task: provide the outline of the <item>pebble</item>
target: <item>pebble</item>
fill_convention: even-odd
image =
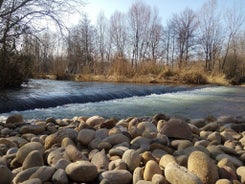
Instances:
[[[166,167],[164,171],[165,176],[168,182],[172,184],[181,184],[185,183],[192,184],[202,184],[201,180],[194,174],[191,172],[186,168],[175,163],[169,163]]]
[[[120,120],[112,119],[106,119],[100,116],[84,117],[75,117],[71,119],[58,119],[50,118],[45,121],[27,120],[25,124],[23,118],[19,121],[10,118],[9,123],[0,125],[1,134],[0,143],[0,183],[15,184],[19,183],[32,184],[48,184],[55,183],[60,184],[93,183],[110,184],[108,183],[175,184],[185,183],[192,184],[207,183],[218,184],[227,183],[238,184],[245,183],[244,169],[245,153],[245,132],[237,130],[239,122],[244,123],[243,118],[224,117],[220,118],[210,118],[194,121],[182,118],[173,118],[160,114],[153,117],[140,118],[132,117]]]
[[[33,150],[35,151],[30,152],[25,159],[22,165],[22,169],[24,170],[32,167],[44,166],[43,155],[37,150]]]
[[[94,139],[95,135],[95,131],[91,129],[84,129],[80,130],[78,134],[77,139],[82,145],[87,145]]]
[[[128,149],[130,150],[125,151],[122,157],[122,160],[126,163],[127,167],[130,172],[133,172],[135,169],[136,168],[140,166],[141,158],[138,153],[134,150],[132,149]]]
[[[218,171],[218,169],[214,161],[205,153],[201,151],[193,151],[189,156],[187,166],[188,164],[188,170],[195,174],[195,175],[199,177],[203,184],[215,183],[219,178]]]
[[[164,168],[170,163],[177,163],[176,158],[173,156],[169,154],[165,154],[167,155],[163,155],[160,160],[159,162],[159,166],[162,168]]]
[[[1,184],[10,184],[13,178],[13,175],[11,171],[8,167],[4,165],[0,165],[0,178]]]
[[[245,166],[241,166],[237,168],[236,172],[239,177],[241,177],[241,182],[244,183],[245,183]]]
[[[69,182],[68,178],[64,170],[63,169],[60,169],[56,170],[52,177],[52,182],[56,184],[68,184]]]
[[[146,163],[143,176],[144,180],[149,181],[151,181],[153,176],[156,174],[162,174],[162,172],[157,162],[153,160],[151,160]]]
[[[30,142],[24,145],[19,149],[18,150],[16,154],[16,160],[20,163],[22,164],[28,155],[31,151],[35,151],[35,150],[39,152],[42,156],[44,152],[44,147],[41,143],[35,142]]]
[[[78,161],[71,163],[66,167],[65,171],[68,176],[72,181],[79,182],[91,182],[95,180],[97,178],[98,174],[97,167],[93,164],[88,161]]]
[[[113,170],[111,171],[106,171],[101,173],[100,177],[100,181],[105,180],[109,181],[108,182],[108,183],[113,184],[130,184],[132,180],[132,175],[129,171],[125,170]]]
[[[176,138],[183,139],[192,140],[192,131],[190,127],[189,127],[187,123],[182,120],[178,119],[170,119],[169,121],[165,123],[161,131],[161,132],[167,136],[172,138]]]

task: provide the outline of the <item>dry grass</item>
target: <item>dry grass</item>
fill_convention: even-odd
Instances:
[[[227,79],[226,78],[225,74],[210,74],[212,75],[207,75],[207,82],[211,84],[223,85],[227,85],[225,86],[229,85],[229,83]]]
[[[94,64],[92,69],[88,72],[74,75],[65,76],[64,69],[66,66],[60,60],[56,60],[57,66],[54,71],[54,75],[45,75],[45,78],[62,79],[66,79],[78,81],[90,81],[121,82],[144,83],[156,83],[189,84],[205,84],[209,83],[211,84],[226,85],[230,85],[225,75],[218,72],[214,72],[212,73],[204,71],[204,62],[189,62],[187,66],[187,63],[180,71],[176,66],[172,69],[162,63],[158,63],[150,60],[148,61],[143,61],[134,66],[133,67],[130,61],[120,56],[115,56],[117,57],[113,58],[111,63],[106,63],[108,62]]]

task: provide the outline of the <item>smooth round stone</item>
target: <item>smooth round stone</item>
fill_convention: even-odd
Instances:
[[[156,174],[154,175],[153,175],[152,179],[152,183],[155,184],[168,184],[167,180],[165,178],[162,174]]]
[[[165,123],[161,132],[167,136],[173,138],[177,138],[191,140],[192,138],[192,131],[188,124],[183,121],[184,120],[176,119],[170,119],[169,121]]]
[[[217,166],[221,168],[221,167],[226,166],[230,167],[231,168],[235,171],[236,169],[233,163],[227,158],[224,158],[220,160],[217,164]]]
[[[165,176],[168,182],[172,184],[182,184],[186,183],[191,184],[202,184],[201,180],[194,174],[188,170],[184,167],[177,165],[179,164],[173,163],[169,163],[166,167],[164,171]]]
[[[108,134],[109,130],[105,128],[100,129],[96,130],[95,134],[95,138],[101,140],[106,139],[104,138],[108,137]]]
[[[64,169],[68,166],[66,165],[69,165],[71,162],[65,159],[59,159],[54,166],[55,169],[61,169],[66,170]]]
[[[236,170],[233,170],[231,167],[227,166],[223,166],[219,168],[219,174],[220,178],[222,178],[230,180],[236,180],[237,178],[236,174]]]
[[[31,142],[24,145],[25,146],[20,147],[16,154],[16,160],[20,163],[22,164],[26,158],[29,153],[36,150],[37,151],[42,155],[43,155],[44,151],[44,147],[41,143],[35,142]]]
[[[20,183],[22,184],[42,184],[42,181],[38,178],[31,178],[33,179],[29,179],[23,182]]]
[[[178,149],[176,150],[182,150],[188,147],[193,146],[193,143],[191,141],[187,140],[174,140],[172,141],[171,142],[171,146],[173,146],[173,147]]]
[[[65,171],[68,176],[72,181],[79,182],[90,182],[94,181],[97,177],[98,173],[97,171],[97,167],[93,164],[88,161],[77,161],[75,162],[70,164],[66,167]]]
[[[211,133],[209,136],[208,134],[207,140],[211,142],[213,144],[217,145],[221,144],[221,137],[220,133],[216,132]]]
[[[118,122],[114,119],[113,118],[106,120],[103,122],[102,123],[100,126],[100,128],[104,128],[109,129],[113,128],[116,124]]]
[[[71,139],[67,137],[65,137],[61,142],[61,147],[65,148],[70,145],[75,145],[74,141]]]
[[[143,176],[144,180],[151,181],[154,174],[162,174],[162,172],[159,166],[156,161],[151,160],[146,163],[144,172]]]
[[[231,148],[221,145],[216,146],[219,148],[223,151],[225,152],[223,153],[226,153],[230,155],[237,155],[237,152],[233,149],[235,148]]]
[[[29,178],[30,179],[35,178],[39,178],[42,182],[46,182],[50,180],[55,171],[55,168],[48,166],[42,166],[38,168]]]
[[[201,128],[201,130],[208,131],[216,131],[218,127],[218,123],[216,122],[211,122],[205,125],[205,126]]]
[[[186,167],[187,167],[188,155],[181,155],[174,157],[176,158],[176,162],[180,165]]]
[[[31,137],[31,142],[38,142],[42,144],[44,144],[44,142],[41,138],[37,137],[33,137],[32,139]]]
[[[33,167],[43,166],[44,164],[43,157],[41,153],[39,151],[35,150],[31,152],[30,152],[25,159],[22,165],[22,168],[23,170]]]
[[[78,148],[73,145],[68,145],[65,149],[66,154],[70,160],[70,161],[75,162],[79,160],[88,160],[86,156],[80,151],[79,152]]]
[[[106,171],[102,173],[101,173],[100,177],[100,181],[104,180],[104,179],[108,181],[111,184],[130,184],[132,180],[132,175],[129,171],[125,170],[113,170],[111,171]]]
[[[11,129],[6,127],[6,128],[1,129],[1,130],[0,134],[4,136],[6,136],[11,133]]]
[[[65,148],[59,148],[57,149],[56,149],[50,152],[47,157],[47,163],[51,166],[57,165],[56,164],[60,159],[64,159],[67,158],[66,153],[64,149]]]
[[[128,142],[129,143],[130,141],[128,137],[122,134],[114,134],[112,135],[111,135],[107,137],[103,140],[103,142],[107,142],[114,146],[115,145],[120,144],[124,142]]]
[[[122,159],[127,165],[130,172],[133,172],[137,166],[138,168],[139,166],[141,161],[141,157],[139,155],[135,150],[131,149],[130,149],[126,151],[125,151],[122,157]]]
[[[52,182],[56,184],[67,184],[69,183],[68,178],[64,170],[63,169],[60,169],[56,170],[52,177]]]
[[[23,171],[19,172],[18,173],[14,178],[13,181],[14,184],[18,184],[25,181],[29,179],[32,174],[36,172],[39,168],[40,167],[33,167],[28,169],[27,169]]]
[[[86,120],[86,124],[87,124],[91,127],[95,127],[100,125],[104,123],[105,121],[106,120],[102,117],[98,116],[93,116],[91,117]]]
[[[236,145],[235,144],[234,142],[230,140],[226,140],[224,143],[224,146],[234,150]]]
[[[229,139],[229,141],[233,140],[233,138],[232,134],[226,131],[222,131],[220,134],[223,142],[228,141]]]
[[[189,123],[188,125],[189,125],[191,129],[193,134],[199,135],[200,133],[200,129],[196,126],[192,124]]]
[[[6,123],[7,124],[17,124],[15,123],[19,124],[24,123],[24,121],[22,115],[18,114],[15,114],[11,115],[7,118]]]
[[[144,168],[140,167],[138,167],[134,170],[133,175],[133,184],[135,184],[139,181],[144,179],[143,178]]]
[[[236,171],[237,175],[241,178],[241,182],[244,183],[245,183],[245,166],[241,166],[239,167],[238,167]]]
[[[143,137],[149,138],[151,139],[156,137],[157,133],[157,129],[155,125],[150,122],[142,122],[138,124],[137,127],[137,131],[138,135],[141,135]]]
[[[216,158],[219,154],[223,154],[224,153],[222,149],[214,145],[209,145],[208,147],[207,145],[207,150],[208,150],[212,158]]]
[[[0,144],[4,144],[5,145],[9,148],[17,147],[18,146],[14,141],[10,140],[8,139],[10,138],[0,138]]]
[[[61,129],[60,129],[56,132],[46,137],[45,142],[45,149],[51,148],[52,146],[52,145],[56,144],[60,144],[62,140],[66,137],[68,137],[73,140],[76,140],[78,134],[76,130],[69,128],[63,128]]]
[[[4,165],[0,165],[0,182],[3,184],[10,184],[13,178],[13,175],[11,171],[8,167]]]
[[[103,150],[103,149],[108,151],[109,150],[113,147],[112,146],[110,143],[106,142],[100,142],[97,147],[99,150]]]
[[[217,180],[215,184],[232,184],[232,182],[230,180],[226,179],[220,179],[218,180]]]
[[[138,136],[132,140],[131,141],[130,143],[132,148],[135,149],[142,147],[149,147],[151,142],[151,139],[140,136]]]
[[[196,142],[195,141],[194,146],[200,146],[207,147],[208,146],[210,142],[206,140],[201,140]]]
[[[193,151],[189,156],[187,166],[188,164],[188,170],[190,171],[200,178],[203,183],[215,183],[217,179],[218,181],[219,176],[218,173],[218,169],[214,161],[207,155],[203,152],[199,151]]]
[[[150,160],[158,161],[156,159],[150,151],[146,151],[140,156],[142,157],[142,161],[144,165]]]
[[[177,162],[174,156],[173,156],[169,154],[165,154],[167,155],[163,155],[160,160],[159,162],[159,166],[162,168],[165,168],[168,164],[173,162],[176,163],[177,163]]]
[[[220,154],[218,155],[217,155],[215,159],[218,161],[219,161],[224,158],[228,158],[236,167],[239,167],[243,165],[243,162],[238,159],[235,157],[231,156],[227,154]]]
[[[121,156],[124,154],[125,150],[117,149],[118,148],[113,148],[109,150],[109,153],[110,157],[115,156],[123,157]]]
[[[200,146],[190,146],[192,147],[188,147],[182,150],[178,150],[173,153],[174,156],[184,155],[188,155],[187,156],[191,154],[192,152],[196,151],[200,151],[204,152],[208,155],[210,154],[208,150],[209,149],[204,148],[206,147]]]
[[[84,129],[80,130],[78,134],[77,139],[82,145],[87,145],[94,139],[95,135],[95,131],[91,129]]]
[[[22,134],[31,133],[36,134],[36,135],[40,134],[44,132],[46,127],[44,126],[46,125],[26,125],[21,127],[19,132]]]
[[[4,144],[0,144],[0,155],[5,155],[8,149],[8,147]]]
[[[140,180],[135,184],[153,184],[153,182],[144,180]]]
[[[109,159],[106,154],[105,151],[106,150],[102,150],[102,151],[95,153],[93,157],[92,158],[91,163],[95,165],[97,168],[98,172],[99,172],[103,171],[108,170],[109,160]]]
[[[127,164],[121,159],[117,159],[115,160],[114,160],[110,162],[109,161],[108,169],[111,170],[127,170]]]

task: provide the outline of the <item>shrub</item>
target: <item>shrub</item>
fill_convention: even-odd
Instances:
[[[0,72],[0,88],[17,88],[21,86],[23,82],[26,82],[31,75],[32,73],[32,65],[31,58],[27,56],[23,55],[11,54],[4,58],[0,58],[1,71]]]
[[[193,71],[189,71],[191,72],[188,72],[180,74],[180,80],[185,83],[188,84],[206,84],[207,82],[207,81],[206,77],[202,74],[198,72]]]

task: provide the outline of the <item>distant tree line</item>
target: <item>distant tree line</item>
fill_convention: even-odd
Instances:
[[[63,37],[51,31],[41,31],[31,23],[33,18],[47,16],[58,22],[61,30],[64,29],[62,22],[59,18],[58,0],[54,1],[52,6],[45,4],[46,1],[24,0],[28,3],[34,3],[34,5],[39,7],[37,14],[35,11],[29,16],[27,10],[19,9],[25,13],[18,12],[16,14],[11,13],[11,8],[16,9],[14,5],[4,3],[6,8],[1,8],[2,1],[0,0],[0,26],[0,37],[1,69],[0,80],[7,76],[16,74],[19,71],[11,71],[18,61],[21,63],[17,70],[25,73],[27,79],[29,74],[54,74],[63,79],[70,75],[79,74],[124,74],[128,68],[135,71],[143,65],[148,67],[147,63],[171,69],[181,71],[198,62],[203,63],[202,68],[204,72],[211,73],[223,73],[229,78],[241,77],[245,75],[245,34],[244,23],[245,19],[242,9],[232,7],[226,10],[220,11],[216,0],[210,0],[203,5],[200,11],[196,12],[191,9],[187,8],[180,12],[172,15],[166,24],[167,25],[163,25],[158,10],[142,2],[135,2],[126,13],[115,11],[108,20],[102,11],[98,16],[96,24],[92,24],[88,17],[85,13],[78,24],[70,29]],[[50,9],[57,6],[57,10]],[[26,17],[19,17],[20,14]],[[13,0],[13,4],[18,0]],[[4,13],[7,9],[9,13]],[[17,54],[18,57],[12,57]],[[16,22],[18,24],[11,25]]]

